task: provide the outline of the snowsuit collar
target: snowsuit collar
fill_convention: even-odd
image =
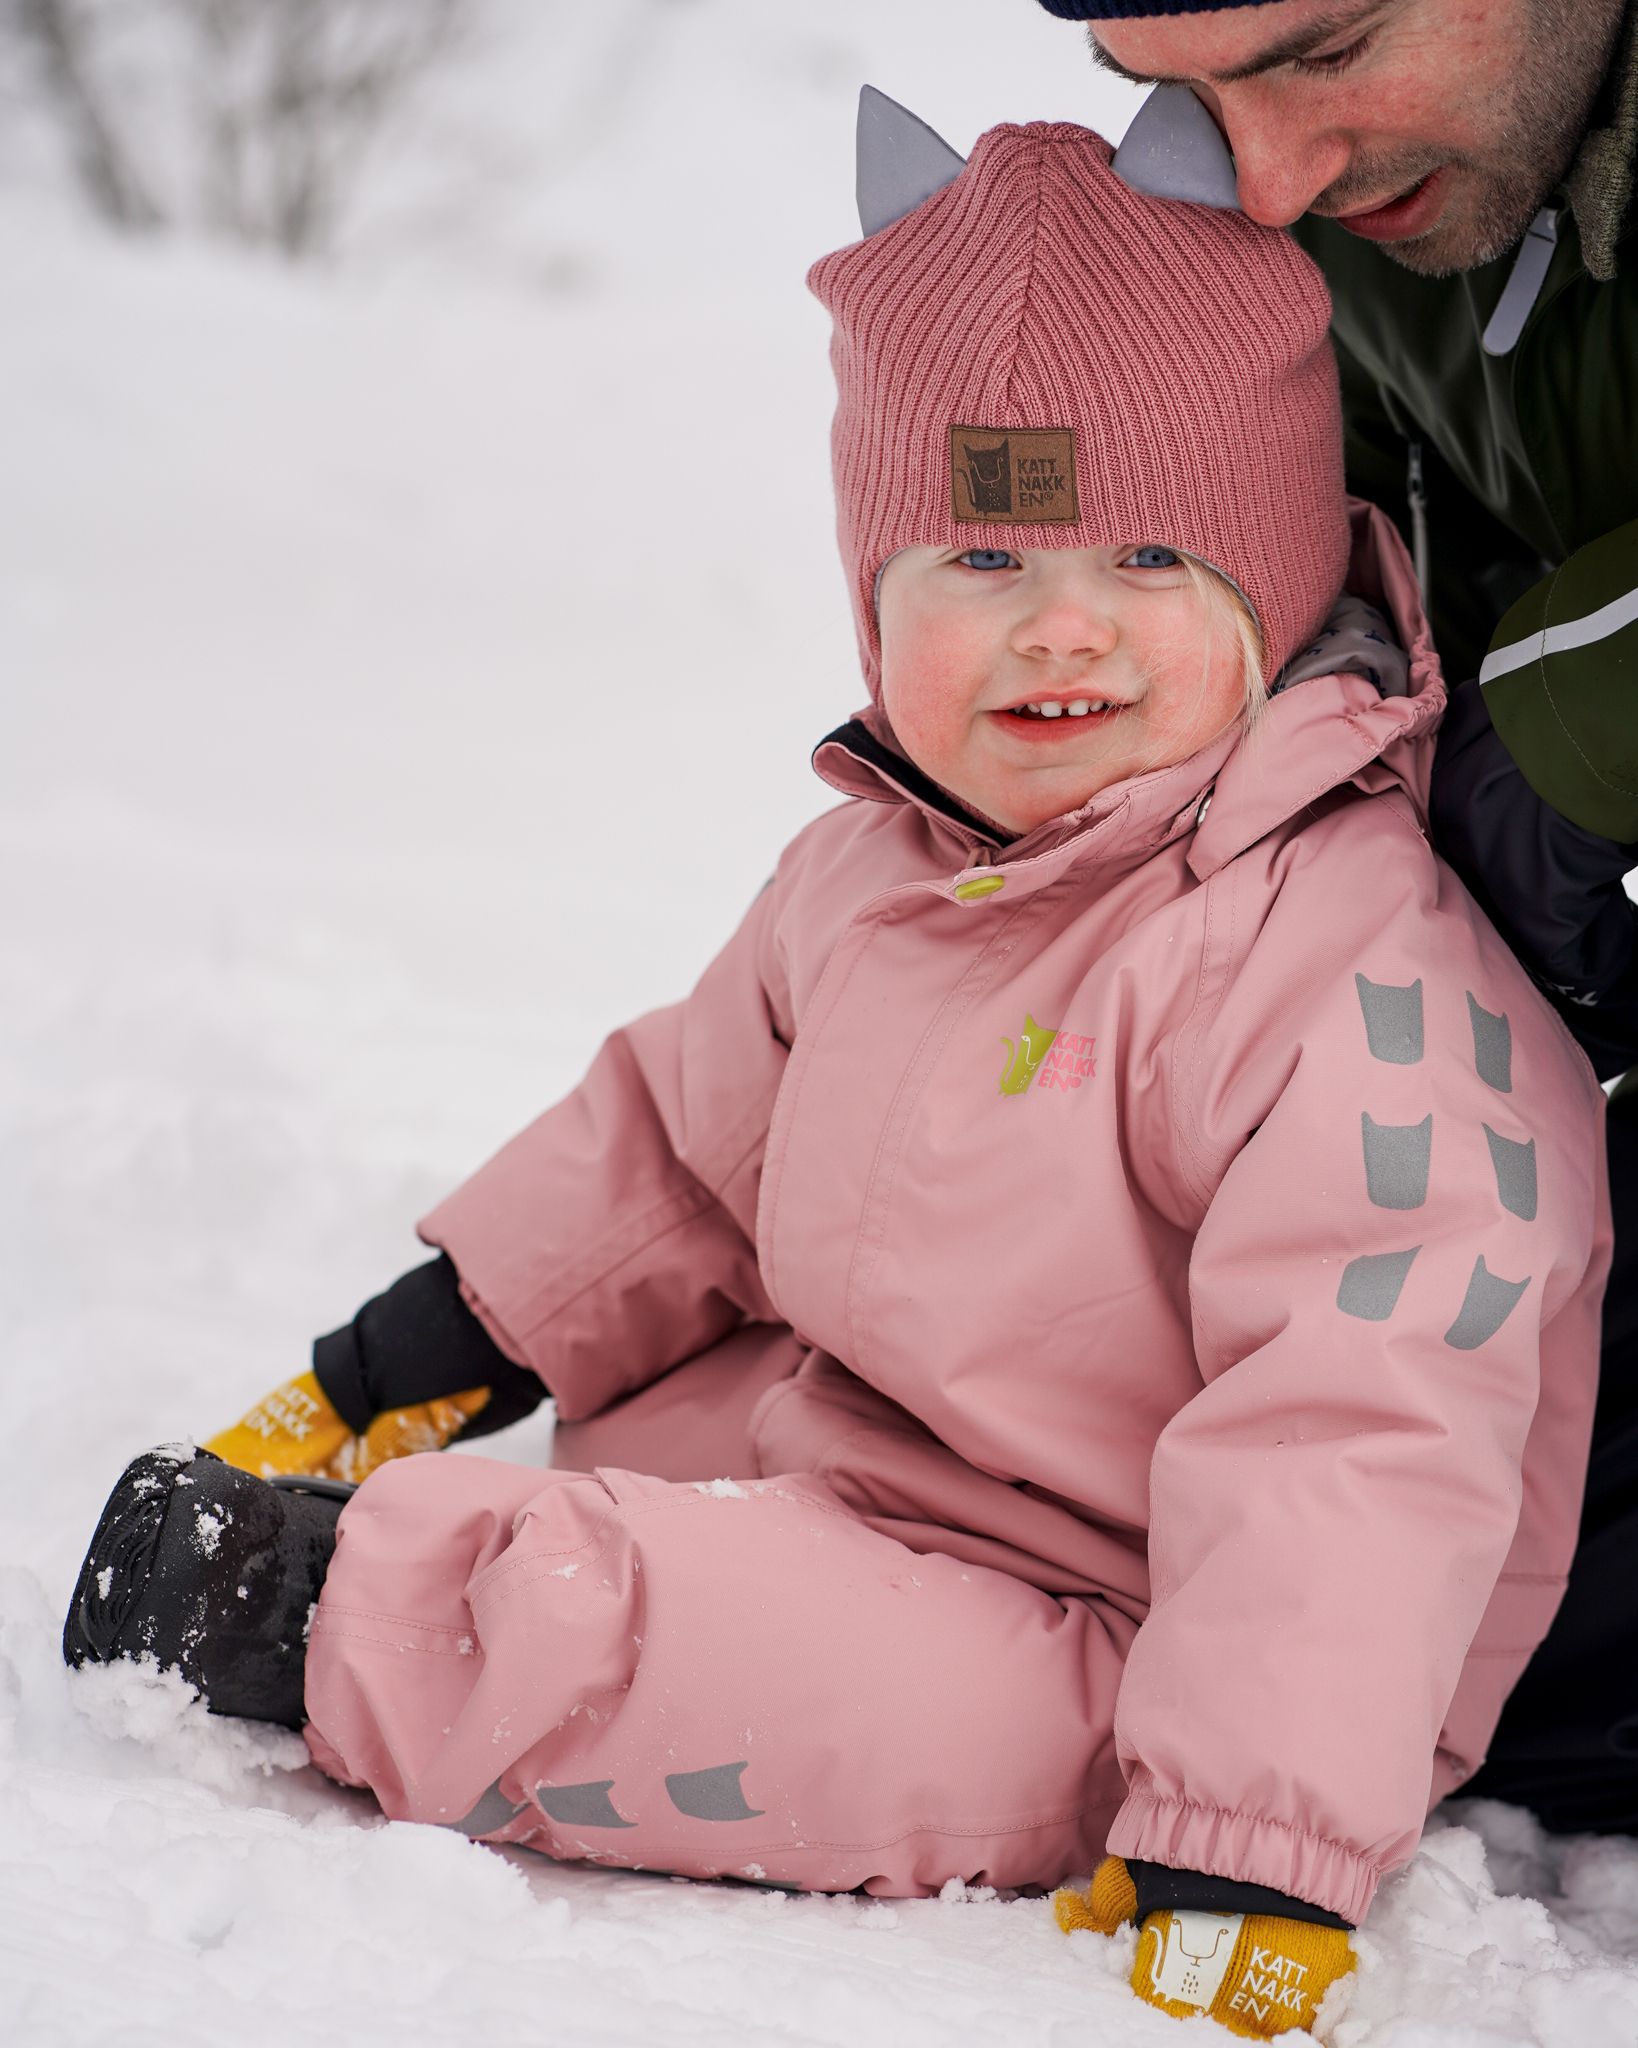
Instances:
[[[1053,878],[1071,859],[1126,860],[1144,857],[1186,832],[1194,832],[1187,865],[1202,880],[1325,794],[1349,782],[1372,794],[1398,784],[1425,822],[1430,750],[1415,743],[1437,723],[1446,696],[1409,560],[1395,528],[1375,507],[1350,501],[1353,547],[1347,587],[1372,603],[1391,621],[1410,660],[1406,694],[1386,697],[1363,674],[1327,672],[1274,695],[1255,733],[1225,732],[1186,760],[1110,786],[1081,807],[1008,842],[999,828],[967,811],[903,755],[880,708],[871,706],[821,740],[812,760],[821,777],[845,795],[915,806],[938,831],[951,836],[966,859],[951,889],[972,885],[964,870],[1005,866],[1014,880]]]
[[[1638,149],[1638,8],[1629,6],[1594,126],[1587,131],[1564,184],[1576,222],[1584,264],[1593,279],[1606,283],[1617,275],[1616,251],[1632,200]]]

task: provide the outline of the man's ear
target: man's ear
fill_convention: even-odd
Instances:
[[[883,93],[868,85],[861,89],[857,119],[856,192],[862,233],[867,237],[908,214],[953,181],[965,167],[965,160],[927,125]]]
[[[1129,187],[1143,194],[1226,210],[1240,210],[1234,160],[1208,109],[1186,84],[1166,84],[1155,87],[1139,108],[1113,158],[1112,169]]]

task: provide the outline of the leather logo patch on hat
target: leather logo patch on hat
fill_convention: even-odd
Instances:
[[[1078,518],[1074,440],[1072,429],[1034,430],[998,429],[955,425],[950,428],[951,498],[952,518],[959,523],[1074,523]]]

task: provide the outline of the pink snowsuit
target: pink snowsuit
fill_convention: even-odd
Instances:
[[[1410,1856],[1427,1809],[1478,1765],[1505,1696],[1553,1616],[1576,1537],[1608,1243],[1599,1091],[1581,1054],[1423,835],[1425,786],[1443,693],[1400,540],[1380,515],[1356,507],[1352,587],[1391,614],[1412,657],[1408,695],[1383,697],[1357,673],[1306,681],[1271,701],[1261,730],[1118,786],[997,853],[882,767],[879,750],[827,743],[818,766],[850,799],[802,832],[692,996],[613,1035],[578,1090],[524,1131],[424,1221],[496,1342],[546,1380],[587,1472],[426,1455],[383,1468],[348,1505],[308,1652],[309,1743],[326,1771],[372,1789],[387,1812],[574,1859],[890,1895],[934,1892],[949,1879],[1049,1885],[1111,1851],[1271,1886],[1358,1920],[1382,1874]]]

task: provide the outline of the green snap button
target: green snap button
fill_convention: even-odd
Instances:
[[[964,902],[973,902],[994,895],[1006,886],[1006,877],[998,873],[989,873],[956,884],[953,892],[957,900]]]

